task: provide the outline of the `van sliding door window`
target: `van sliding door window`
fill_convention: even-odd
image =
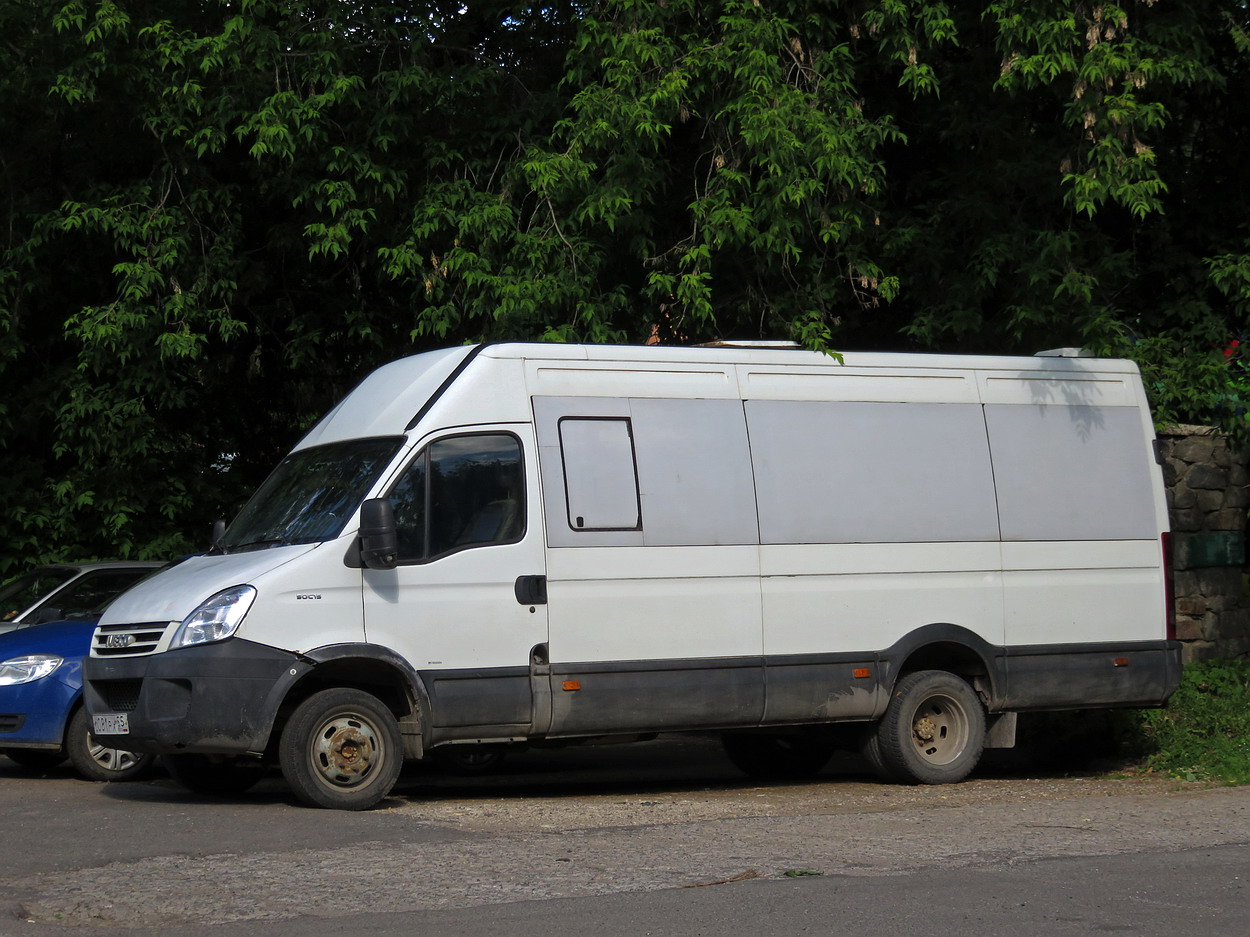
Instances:
[[[578,531],[636,530],[641,528],[640,502],[631,421],[627,418],[565,418],[558,421],[569,527]]]
[[[508,434],[475,434],[442,438],[423,449],[404,472],[389,495],[396,514],[400,563],[424,562],[465,548],[520,541],[525,531],[523,467],[520,441]]]

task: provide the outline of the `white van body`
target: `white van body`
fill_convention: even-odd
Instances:
[[[499,344],[448,349],[397,360],[370,375],[306,435],[230,528],[219,547],[145,581],[111,604],[96,633],[86,692],[98,737],[136,750],[204,756],[197,769],[238,757],[278,756],[301,798],[328,806],[361,807],[378,800],[380,749],[399,743],[408,758],[447,744],[498,744],[677,731],[724,731],[775,764],[780,740],[850,724],[885,777],[938,782],[966,775],[986,740],[1009,743],[1015,711],[1163,704],[1180,680],[1179,650],[1169,627],[1165,564],[1167,515],[1147,401],[1134,363],[1086,358],[846,354],[843,359],[791,349]],[[330,767],[307,733],[347,725],[307,699],[333,690],[366,694],[381,712],[351,750],[375,748],[372,764]],[[361,505],[385,498],[398,546],[362,554]]]

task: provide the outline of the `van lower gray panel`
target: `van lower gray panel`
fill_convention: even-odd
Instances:
[[[909,640],[882,652],[721,659],[572,663],[550,665],[551,720],[550,737],[860,721],[878,717],[889,702],[886,695],[904,665],[917,670],[917,661],[907,659],[917,648]],[[1180,650],[1176,641],[1031,646],[1012,650],[985,645],[981,650],[990,668],[978,685],[996,687],[997,696],[987,701],[990,712],[1161,705],[1180,683]],[[432,692],[434,735],[440,738],[473,738],[489,727],[491,737],[529,735],[533,702],[531,675],[526,667],[497,670],[427,672],[422,675]],[[943,669],[940,660],[918,668]],[[868,676],[856,676],[855,670],[869,670]],[[926,642],[919,650],[936,646]]]
[[[475,670],[427,671],[421,674],[430,693],[432,709],[431,723],[434,728],[508,725],[528,727],[532,721],[533,703],[529,667]]]
[[[881,704],[882,689],[880,683],[883,672],[876,654],[855,654],[851,655],[825,655],[818,659],[812,657],[769,659],[765,663],[766,697],[765,724],[781,725],[871,718]],[[855,676],[857,670],[869,672],[867,676]]]
[[[764,712],[764,689],[761,658],[734,659],[553,664],[551,668],[552,704],[551,736],[732,727],[758,725]],[[564,689],[570,680],[581,688]]]
[[[1180,652],[1177,642],[1137,642],[1124,644],[1032,646],[1005,650],[1007,694],[1000,707],[1005,710],[1081,709],[1105,707],[1156,706],[1164,702],[1179,684],[1181,671]]]

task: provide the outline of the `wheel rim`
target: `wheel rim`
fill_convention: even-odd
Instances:
[[[383,761],[385,754],[385,742],[379,729],[372,721],[356,712],[343,712],[327,718],[313,737],[309,754],[315,777],[332,789],[358,788],[368,783],[374,775],[374,768]]]
[[[937,695],[925,699],[917,708],[913,717],[911,739],[920,757],[931,764],[946,765],[956,760],[966,748],[970,734],[970,720],[962,705],[951,696]]]
[[[142,761],[144,756],[133,752],[107,747],[93,741],[88,744],[88,752],[91,758],[102,768],[111,772],[123,772],[137,767]]]

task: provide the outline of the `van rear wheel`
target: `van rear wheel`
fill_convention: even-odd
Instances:
[[[870,761],[884,780],[905,783],[941,784],[957,782],[966,777],[979,761],[985,742],[985,711],[975,692],[967,682],[954,674],[930,670],[905,675],[897,684],[885,714],[865,748]]]
[[[344,810],[366,810],[387,796],[398,777],[403,761],[402,742],[396,718],[382,702],[370,694],[350,688],[334,688],[315,693],[297,707],[283,729],[279,745],[279,756],[283,775],[298,798],[309,805]]]

